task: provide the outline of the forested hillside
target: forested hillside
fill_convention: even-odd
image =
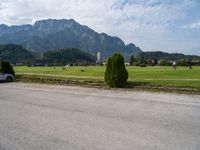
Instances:
[[[70,49],[63,49],[56,51],[49,51],[44,53],[43,56],[43,61],[49,63],[59,63],[63,64],[76,63],[82,64],[87,63],[95,63],[96,59],[95,57],[78,49],[72,48]]]
[[[35,60],[35,56],[32,53],[21,46],[20,45],[8,44],[6,45],[0,45],[0,59],[6,60],[12,63],[18,63],[16,62],[25,63]]]

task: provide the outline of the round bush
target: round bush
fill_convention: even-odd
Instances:
[[[123,56],[120,54],[117,53],[115,54],[109,58],[106,66],[105,77],[105,81],[108,86],[114,88],[120,88],[125,86],[128,78],[128,73],[126,69]]]

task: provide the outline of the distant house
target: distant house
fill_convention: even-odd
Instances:
[[[23,66],[25,64],[21,62],[18,62],[14,65],[19,66]]]

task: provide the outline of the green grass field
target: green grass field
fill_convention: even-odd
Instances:
[[[193,88],[200,89],[200,67],[195,67],[191,70],[187,67],[178,67],[177,70],[173,70],[172,67],[143,67],[145,68],[139,67],[127,67],[129,74],[129,83],[132,83],[137,85],[168,86],[188,88]],[[45,76],[47,74],[54,75],[59,75],[55,78],[68,78],[80,80],[96,80],[103,81],[105,69],[105,67],[98,67],[93,67],[41,67],[14,67],[15,72],[18,73],[25,73],[44,74],[41,76]]]

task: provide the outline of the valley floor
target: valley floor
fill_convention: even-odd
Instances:
[[[171,88],[180,89],[180,88],[184,89],[188,89],[200,92],[200,67],[193,67],[193,69],[189,69],[188,67],[178,67],[177,70],[173,70],[172,67],[143,67],[145,68],[137,67],[127,67],[129,73],[129,77],[128,81],[129,85],[133,86],[148,87],[160,87],[168,89]],[[14,67],[17,75],[17,79],[22,80],[36,81],[43,82],[47,79],[52,81],[49,82],[53,82],[55,80],[60,80],[64,83],[71,80],[76,81],[84,81],[98,83],[103,83],[104,77],[105,67],[96,66],[78,67],[25,67]]]

